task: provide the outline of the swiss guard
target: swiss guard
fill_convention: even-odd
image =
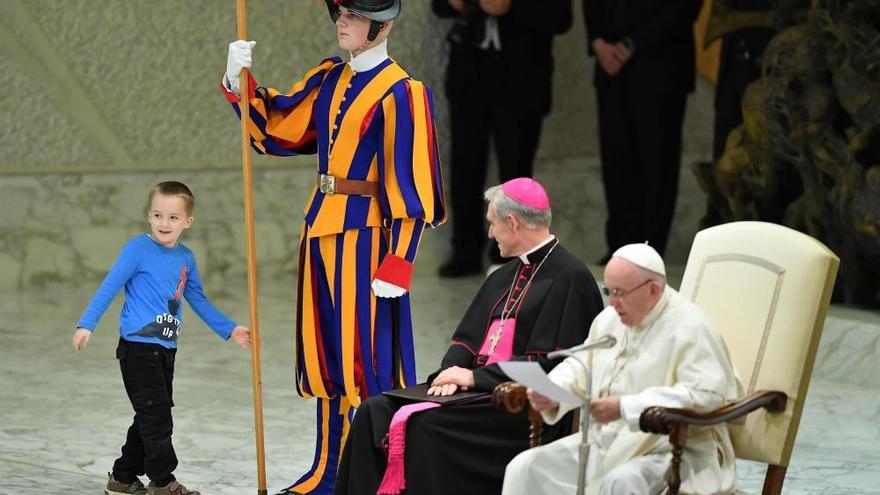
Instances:
[[[317,399],[317,440],[312,467],[281,494],[332,494],[338,461],[353,414],[363,398],[417,383],[409,293],[413,265],[424,228],[440,226],[446,219],[444,188],[434,125],[434,105],[431,91],[388,56],[387,39],[401,8],[401,0],[324,0],[335,25],[340,48],[351,53],[347,63],[336,57],[324,60],[285,92],[259,85],[249,73],[250,129],[252,147],[259,153],[281,156],[317,154],[316,182],[304,211],[297,276],[295,373],[298,395]],[[240,96],[239,73],[250,66],[253,41],[238,40],[229,44],[227,68],[221,90],[238,114]]]

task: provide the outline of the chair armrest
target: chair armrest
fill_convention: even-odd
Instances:
[[[527,391],[527,387],[519,383],[512,381],[499,383],[495,388],[492,394],[492,403],[496,408],[505,410],[511,413],[518,413],[528,404]]]
[[[529,432],[529,444],[530,448],[540,445],[543,431],[543,420],[540,413],[529,407],[529,403],[527,395],[527,387],[514,381],[509,381],[498,384],[495,388],[492,394],[492,403],[496,408],[501,409],[513,414],[519,413],[524,408],[528,408],[528,418],[530,423]]]
[[[713,411],[702,413],[687,409],[669,408],[654,406],[643,411],[639,418],[640,429],[644,432],[663,435],[669,435],[669,440],[673,447],[671,465],[667,479],[667,495],[678,495],[681,482],[680,466],[682,462],[683,448],[687,444],[688,426],[707,426],[727,422],[745,415],[760,408],[764,408],[771,412],[781,412],[786,408],[787,398],[785,393],[778,391],[759,391],[735,401]]]
[[[764,408],[771,412],[781,412],[786,408],[787,398],[785,393],[778,391],[758,391],[750,395],[737,400],[713,411],[701,413],[688,409],[668,408],[656,406],[647,408],[640,416],[639,424],[642,431],[650,433],[665,435],[671,434],[675,426],[709,426],[734,420],[760,408]]]

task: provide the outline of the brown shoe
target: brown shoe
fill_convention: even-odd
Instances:
[[[199,492],[187,489],[186,487],[176,481],[174,481],[163,487],[155,486],[153,482],[150,482],[146,489],[146,495],[200,495]]]
[[[146,493],[146,489],[140,480],[136,478],[133,482],[126,484],[118,481],[113,477],[112,473],[108,473],[108,481],[104,491],[104,495],[143,495]]]

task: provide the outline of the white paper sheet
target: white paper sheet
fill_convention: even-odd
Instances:
[[[573,405],[581,405],[582,400],[572,393],[554,384],[543,370],[539,363],[535,362],[519,361],[498,362],[502,371],[510,378],[528,387],[553,400],[560,403],[565,403]]]

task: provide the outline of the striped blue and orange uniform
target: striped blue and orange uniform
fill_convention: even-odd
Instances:
[[[362,399],[389,389],[412,384],[416,381],[409,294],[395,299],[375,297],[370,285],[376,277],[406,289],[423,230],[444,223],[446,215],[443,183],[435,131],[432,93],[424,84],[413,79],[396,63],[388,58],[371,70],[355,73],[349,65],[333,57],[311,70],[286,93],[258,86],[252,78],[249,85],[252,144],[256,152],[284,156],[316,153],[318,173],[345,179],[376,182],[379,189],[378,197],[323,193],[316,185],[306,206],[300,244],[296,314],[296,384],[299,395],[318,399],[316,452],[312,468],[289,489],[301,493],[330,493],[335,482],[336,468],[353,412]],[[238,96],[225,90],[227,97],[238,113]]]

